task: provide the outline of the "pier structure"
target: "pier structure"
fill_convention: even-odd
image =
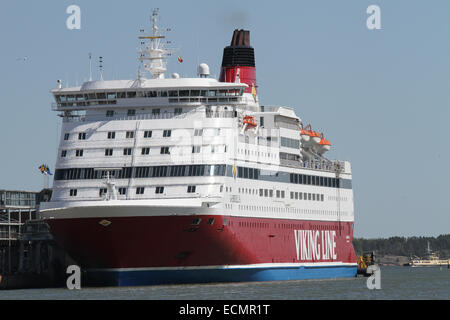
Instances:
[[[26,221],[37,219],[37,199],[39,192],[16,190],[0,190],[0,274],[11,273],[15,272],[18,265],[12,262],[18,260],[18,256],[20,244],[20,238],[22,227]]]
[[[42,191],[0,190],[0,289],[43,287],[59,285],[64,274],[64,267],[67,258],[65,253],[54,241],[49,231],[48,225],[39,218],[39,206],[41,202],[49,201],[51,196],[51,189],[43,189]]]

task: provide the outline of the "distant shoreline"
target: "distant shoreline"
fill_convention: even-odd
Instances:
[[[436,236],[434,237],[397,237],[370,239],[358,238],[353,238],[353,245],[357,256],[359,256],[369,252],[374,252],[376,264],[385,265],[399,265],[403,266],[406,263],[410,262],[411,257],[426,257],[428,244],[430,245],[431,250],[437,254],[442,259],[450,259],[450,234]]]

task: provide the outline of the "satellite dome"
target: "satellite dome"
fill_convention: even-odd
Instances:
[[[180,76],[178,73],[172,73],[171,76],[173,79],[177,79],[181,77]]]
[[[201,63],[198,67],[198,73],[199,77],[204,78],[208,77],[210,74],[209,66],[205,63]]]

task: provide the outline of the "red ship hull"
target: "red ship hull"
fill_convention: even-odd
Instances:
[[[239,281],[287,279],[301,279],[314,277],[329,278],[356,275],[356,258],[352,244],[353,226],[351,222],[334,222],[289,220],[208,215],[196,215],[194,216],[162,216],[95,218],[53,219],[47,221],[55,238],[80,265],[83,269],[97,273],[95,279],[106,279],[100,274],[112,276],[105,284],[124,285],[182,282],[197,282],[202,279],[206,282],[215,281]],[[247,274],[253,269],[261,271],[284,269],[290,268],[289,275],[278,274],[261,277],[249,275],[242,277],[243,273],[235,271],[245,269]],[[310,276],[291,271],[314,267],[314,265],[323,269],[319,276]],[[123,277],[127,272],[145,272],[147,274],[143,277]],[[336,274],[335,267],[344,267],[345,271],[341,276],[341,270]],[[170,271],[169,274],[161,275],[161,271]],[[188,274],[198,272],[192,278]],[[180,274],[181,269],[187,274]],[[152,271],[159,274],[151,275]]]

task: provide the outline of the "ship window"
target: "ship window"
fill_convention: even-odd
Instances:
[[[273,190],[269,190],[269,197],[273,197]]]
[[[150,148],[148,147],[144,148],[142,148],[141,154],[144,155],[148,155],[150,151]]]
[[[145,188],[143,187],[137,187],[136,190],[136,194],[144,194]]]
[[[102,195],[107,193],[107,188],[100,188],[99,191],[99,196],[102,197]]]
[[[144,138],[151,138],[152,136],[152,131],[151,130],[149,131],[144,131]]]
[[[193,219],[191,223],[191,225],[199,225],[202,219],[200,218],[195,218],[197,219]]]
[[[67,150],[62,150],[61,153],[61,157],[66,157],[67,153]]]
[[[196,187],[195,185],[191,186],[193,185],[189,186],[188,185],[187,192],[190,193],[195,193],[196,191]]]
[[[171,137],[171,130],[164,130],[163,133],[163,137]]]
[[[126,134],[126,138],[134,138],[134,131],[127,131]]]
[[[113,154],[113,149],[105,149],[105,156],[112,156]]]
[[[115,132],[108,132],[107,137],[109,139],[115,139]]]
[[[86,138],[86,133],[79,133],[78,138],[80,140],[85,140]]]
[[[155,91],[147,91],[147,97],[157,97],[157,92]]]
[[[161,147],[160,152],[160,154],[170,154],[169,147]]]
[[[312,200],[315,201],[316,199],[316,194],[312,194]]]
[[[164,191],[164,187],[156,187],[155,192],[157,194],[162,194]]]
[[[69,193],[71,197],[72,196],[77,196],[77,189],[70,189]]]
[[[160,91],[159,93],[158,91],[158,96],[165,97],[169,96],[168,95],[167,91]]]
[[[324,195],[323,194],[319,195],[321,196],[321,201],[324,201]]]
[[[136,92],[134,91],[129,91],[131,92],[127,92],[127,98],[135,98],[136,96]]]
[[[283,189],[281,192],[281,198],[285,198],[285,192]]]
[[[137,97],[146,97],[147,96],[146,93],[147,92],[141,91],[137,91]]]
[[[179,96],[180,96],[184,97],[189,96],[189,90],[180,90],[179,92]]]
[[[215,219],[213,218],[209,218],[207,222],[208,225],[212,225],[213,224]]]
[[[194,136],[202,136],[203,134],[203,129],[195,129],[194,132]]]
[[[192,153],[200,153],[201,149],[201,146],[193,146],[192,149]]]
[[[175,115],[182,114],[182,108],[175,108],[174,113]]]
[[[276,197],[279,198],[280,198],[280,190],[276,190]]]
[[[152,115],[159,115],[160,114],[160,110],[158,107],[157,109],[153,109],[152,111]]]
[[[190,93],[191,91],[190,95],[196,97],[196,96],[200,96],[200,90],[191,90]]]
[[[68,140],[69,138],[70,133],[69,135],[69,133],[65,133],[64,138],[64,140]]]
[[[118,188],[120,189],[118,190],[120,195],[125,195],[126,193],[126,188],[124,187],[120,187],[122,188]]]
[[[114,115],[114,110],[107,110],[106,112],[106,116],[109,117],[115,116]]]
[[[77,149],[76,152],[76,156],[78,157],[82,157],[83,155],[83,149]]]
[[[131,155],[132,153],[132,149],[130,148],[125,148],[123,151],[123,155]]]
[[[126,98],[126,92],[117,92],[117,98],[120,98],[118,99],[122,98]]]
[[[308,200],[311,200],[312,196],[311,193],[308,193]]]
[[[116,93],[114,92],[108,92],[107,95],[107,99],[116,99]]]
[[[169,93],[169,97],[178,97],[178,91],[174,90],[172,90],[167,93]]]
[[[75,101],[75,96],[73,95],[67,95],[67,101],[71,102],[74,101]]]
[[[130,116],[134,116],[136,114],[136,110],[134,109],[130,109],[127,111],[127,115]]]

